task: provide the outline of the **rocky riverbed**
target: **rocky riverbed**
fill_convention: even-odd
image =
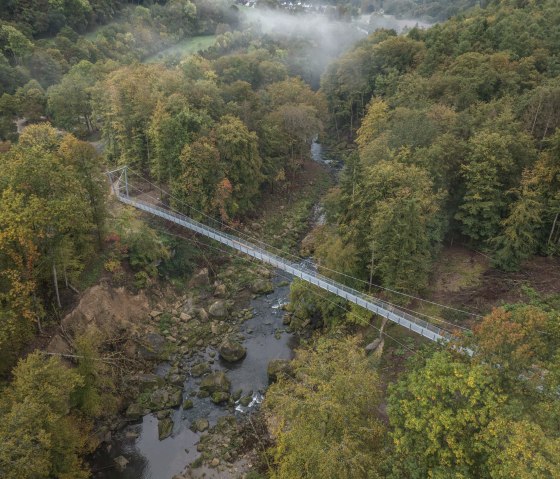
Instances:
[[[249,459],[240,454],[240,440],[239,428],[244,416],[258,407],[271,378],[286,364],[283,360],[291,358],[294,341],[282,307],[288,300],[289,284],[285,277],[261,267],[251,267],[252,277],[242,285],[237,284],[236,272],[230,267],[218,275],[210,287],[207,269],[195,275],[193,292],[184,296],[166,309],[150,311],[150,321],[157,325],[157,331],[144,335],[137,354],[153,361],[153,369],[130,377],[130,383],[136,390],[135,401],[125,410],[125,422],[106,438],[92,460],[96,479],[169,479],[176,477],[236,478],[249,467]]]

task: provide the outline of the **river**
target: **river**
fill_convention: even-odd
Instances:
[[[199,398],[189,392],[197,391],[201,379],[188,375],[183,386],[183,398],[190,398],[193,402],[193,408],[185,411],[181,407],[173,411],[174,428],[171,436],[159,441],[157,416],[152,413],[143,417],[141,421],[129,424],[114,434],[109,444],[102,445],[93,457],[94,479],[169,479],[182,472],[200,456],[196,448],[202,434],[190,429],[192,422],[200,418],[206,418],[213,427],[220,417],[232,414],[228,408],[213,404],[209,398]],[[272,359],[291,359],[298,339],[292,334],[287,332],[283,323],[284,313],[282,306],[288,302],[291,277],[278,269],[271,279],[275,289],[272,293],[256,297],[250,301],[249,307],[253,310],[253,317],[240,325],[239,329],[247,355],[242,361],[231,364],[218,359],[214,348],[208,347],[184,358],[182,369],[188,371],[195,364],[203,362],[210,363],[213,371],[224,371],[231,381],[231,391],[242,390],[244,396],[252,391],[252,401],[246,408],[237,401],[234,412],[238,417],[253,412],[262,401],[268,384],[267,366]],[[336,175],[340,165],[327,160],[320,144],[314,141],[311,147],[311,158],[322,165]],[[203,468],[201,474],[206,479],[231,477],[225,473],[221,475],[214,469]],[[311,212],[313,224],[321,224],[325,219],[319,204]],[[123,472],[114,468],[114,459],[123,455],[129,462]],[[164,377],[171,365],[164,362],[156,367],[155,373]]]
[[[199,456],[196,447],[202,433],[191,431],[190,426],[195,419],[207,418],[211,426],[215,425],[219,417],[231,414],[228,408],[214,405],[210,399],[190,396],[195,406],[186,412],[181,408],[174,410],[173,417],[175,425],[171,436],[163,440],[158,440],[158,420],[154,414],[145,415],[141,422],[130,424],[113,435],[108,452],[106,444],[95,455],[94,467],[96,479],[170,479],[181,472]],[[247,350],[247,356],[242,361],[233,364],[212,358],[215,351],[211,346],[187,359],[186,370],[191,365],[203,361],[212,363],[212,370],[223,370],[231,381],[233,391],[242,389],[244,394],[252,391],[253,400],[247,408],[237,402],[235,412],[238,416],[252,412],[261,402],[268,384],[267,369],[268,362],[273,359],[288,359],[292,357],[296,337],[286,332],[283,323],[284,312],[280,307],[288,301],[289,285],[282,273],[278,272],[272,279],[275,288],[273,292],[251,300],[250,307],[254,312],[254,316],[240,326],[239,331],[245,338],[243,343]],[[201,378],[188,376],[183,389],[185,398],[189,391],[196,391]],[[113,459],[122,455],[130,462],[122,472],[113,467]],[[164,375],[169,367],[165,362],[157,366],[157,373]],[[210,469],[205,477],[212,478]]]

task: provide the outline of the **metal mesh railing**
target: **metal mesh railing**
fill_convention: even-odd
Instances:
[[[184,215],[170,211],[164,208],[143,202],[121,194],[119,182],[117,182],[115,192],[118,199],[124,203],[187,228],[235,249],[287,272],[292,275],[317,286],[392,321],[433,341],[450,341],[452,334],[431,323],[406,312],[388,303],[337,282],[302,265],[285,259],[245,240],[222,231],[205,225]]]

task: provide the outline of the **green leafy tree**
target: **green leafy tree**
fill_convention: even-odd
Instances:
[[[489,477],[486,461],[488,452],[482,443],[488,425],[499,416],[507,398],[495,383],[494,374],[490,366],[482,364],[471,365],[445,351],[435,353],[420,366],[415,367],[389,389],[388,409],[394,450],[392,461],[392,472],[394,477],[447,479],[452,478],[478,478]]]
[[[231,213],[243,213],[250,209],[259,192],[260,185],[262,180],[262,161],[258,152],[258,138],[254,132],[250,132],[244,124],[237,118],[227,115],[220,120],[213,130],[211,135],[215,140],[216,146],[220,154],[220,161],[223,166],[225,177],[231,182],[233,203]]]
[[[0,437],[3,446],[0,450],[0,474],[7,479],[28,479],[56,477],[62,479],[75,479],[88,478],[89,474],[81,458],[85,444],[85,429],[80,429],[81,420],[67,413],[72,405],[71,398],[75,389],[83,384],[80,375],[63,365],[58,358],[46,358],[40,353],[34,353],[20,361],[15,369],[13,383],[5,390],[0,403]]]
[[[87,61],[83,61],[76,65],[62,78],[60,82],[50,87],[47,92],[48,98],[48,109],[52,116],[55,123],[68,130],[85,127],[86,131],[91,133],[95,128],[95,124],[92,113],[92,98],[91,91],[99,77],[95,69],[94,65]]]
[[[203,219],[201,213],[213,216],[216,212],[219,183],[224,177],[223,166],[220,162],[220,153],[209,137],[201,137],[189,145],[185,145],[180,155],[181,175],[172,181],[173,195],[181,200],[173,206],[196,218]],[[223,216],[227,216],[226,212],[232,210],[229,206],[224,204]]]
[[[539,192],[530,188],[526,181],[522,181],[522,189],[516,202],[512,204],[510,213],[502,222],[503,229],[501,234],[491,240],[496,250],[494,261],[499,267],[505,270],[513,270],[518,269],[522,261],[528,258],[536,252],[541,239],[540,236],[544,213],[544,204]]]
[[[33,265],[33,280],[51,292],[54,288],[55,298],[60,306],[60,298],[58,292],[58,276],[71,276],[80,270],[84,256],[91,250],[92,215],[88,212],[87,194],[81,182],[87,168],[78,169],[77,165],[83,166],[83,161],[72,156],[71,162],[60,153],[61,137],[49,124],[31,125],[21,134],[19,143],[6,154],[0,157],[0,189],[11,187],[15,193],[21,195],[19,205],[23,204],[23,217],[30,220],[29,230],[34,231],[30,239],[37,249],[39,258]]]
[[[410,291],[418,291],[426,284],[433,255],[441,239],[443,223],[440,213],[441,195],[433,193],[432,184],[424,170],[394,160],[390,162],[381,162],[374,166],[364,169],[362,180],[356,185],[353,199],[349,198],[351,210],[343,220],[342,230],[356,245],[361,254],[361,267],[363,277],[368,273],[380,278],[383,285],[392,289],[402,289]]]
[[[384,428],[378,417],[377,408],[380,400],[379,379],[371,364],[354,339],[321,339],[313,349],[299,349],[291,365],[292,375],[281,377],[279,381],[268,389],[264,408],[274,417],[276,444],[272,451],[274,466],[271,478],[309,478],[346,479],[382,477],[381,470]]]
[[[75,169],[77,178],[81,185],[82,192],[81,193],[88,205],[90,221],[95,227],[98,244],[101,248],[107,213],[106,208],[107,182],[105,176],[105,170],[101,156],[97,152],[95,148],[90,143],[78,140],[73,136],[69,134],[64,136],[60,144],[59,150],[60,154],[65,161]]]
[[[517,142],[512,136],[508,136],[492,131],[480,131],[469,140],[469,151],[465,162],[462,166],[462,171],[466,186],[466,190],[463,200],[456,217],[462,225],[462,230],[465,235],[474,240],[484,243],[497,235],[500,230],[500,225],[505,213],[507,202],[505,194],[512,182],[512,176],[517,168],[516,159],[511,150]]]
[[[151,176],[161,182],[166,183],[175,178],[181,173],[180,156],[183,147],[192,140],[193,136],[199,131],[204,123],[208,124],[208,119],[196,112],[191,111],[185,97],[178,94],[173,94],[164,101],[158,102],[153,114],[148,131],[151,147],[150,156]]]

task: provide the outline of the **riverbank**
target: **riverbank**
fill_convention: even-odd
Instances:
[[[151,369],[140,371],[128,378],[134,400],[126,409],[121,427],[114,429],[92,458],[92,465],[98,479],[166,478],[184,474],[189,477],[237,477],[241,470],[250,470],[256,453],[244,446],[243,425],[248,415],[257,410],[269,383],[268,364],[282,365],[277,360],[289,359],[297,339],[289,330],[289,319],[284,317],[283,305],[288,302],[290,277],[193,237],[206,263],[184,286],[174,284],[175,297],[168,291],[154,303],[149,316],[153,331],[146,335],[148,349],[153,353]],[[312,226],[314,206],[330,185],[330,176],[324,166],[310,160],[304,163],[291,187],[269,192],[259,212],[240,227],[286,251],[297,251],[299,242]],[[146,218],[154,229],[160,230],[162,225],[150,218]]]

